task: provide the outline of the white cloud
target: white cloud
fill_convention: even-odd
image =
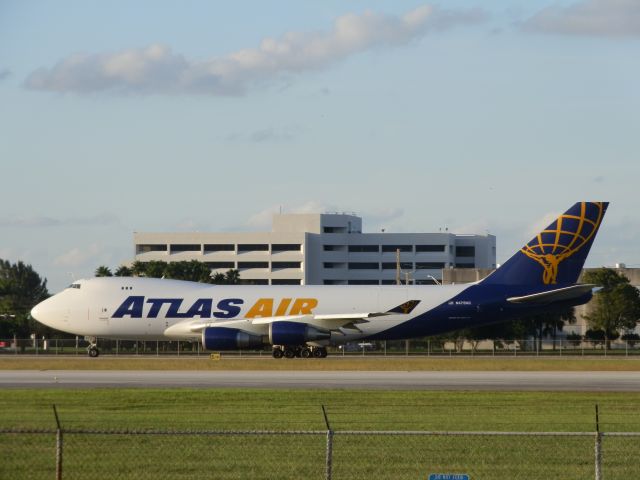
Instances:
[[[236,132],[226,136],[226,141],[233,142],[239,141],[244,142],[258,143],[271,142],[288,142],[294,140],[295,138],[301,130],[300,127],[283,127],[282,128],[268,127],[256,130],[246,134]]]
[[[76,267],[85,266],[92,262],[97,266],[98,262],[94,261],[103,254],[103,248],[97,244],[94,243],[85,248],[75,247],[68,251],[54,258],[53,264],[57,266],[68,267]]]
[[[544,9],[526,21],[524,25],[525,29],[551,33],[605,36],[633,36],[640,35],[640,0],[583,0],[568,6],[551,6]]]
[[[293,213],[297,214],[314,213],[323,213],[329,211],[335,211],[335,208],[313,201],[309,201],[301,205],[293,207],[286,207],[282,205],[273,205],[262,210],[249,217],[246,223],[246,226],[257,229],[269,229],[272,224],[272,216],[279,213]]]
[[[279,213],[281,206],[270,206],[250,216],[246,223],[247,226],[258,229],[266,229],[271,226],[272,220],[273,215]]]
[[[5,227],[27,227],[31,228],[54,227],[70,227],[93,226],[105,226],[112,225],[118,221],[114,215],[106,213],[96,215],[87,217],[57,218],[45,216],[24,217],[10,218],[0,218],[0,226]]]
[[[528,237],[532,238],[554,222],[563,212],[550,212],[547,213],[529,226],[527,231]]]
[[[453,233],[460,234],[471,234],[482,235],[489,232],[489,223],[487,219],[481,219],[465,224],[458,226],[454,226],[449,230]]]
[[[398,220],[402,218],[404,214],[404,209],[396,207],[388,207],[364,211],[360,215],[360,212],[356,213],[363,219],[363,230],[370,231],[376,231],[384,229],[390,232],[397,226]]]
[[[24,82],[28,88],[53,91],[83,93],[107,91],[121,93],[178,93],[224,95],[240,95],[256,84],[280,77],[285,74],[293,74],[325,67],[350,56],[370,49],[403,45],[430,32],[449,29],[457,25],[477,23],[485,19],[483,10],[450,11],[423,5],[401,16],[395,16],[367,11],[359,15],[351,13],[338,17],[330,32],[289,32],[278,38],[264,38],[258,47],[239,50],[222,57],[199,61],[190,60],[163,45],[156,44],[140,49],[130,49],[114,53],[76,54],[63,59],[51,68],[41,68],[33,72]]]
[[[335,207],[314,201],[308,201],[303,204],[295,207],[294,207],[284,213],[308,214],[313,213],[323,213],[329,211],[334,211],[337,209]]]

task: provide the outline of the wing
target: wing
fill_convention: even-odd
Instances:
[[[269,329],[269,325],[278,322],[285,322],[304,323],[323,330],[334,331],[339,331],[343,329],[360,331],[357,325],[371,321],[372,318],[391,315],[409,315],[421,301],[419,300],[410,300],[385,312],[375,312],[332,314],[317,314],[262,317],[250,319],[239,319],[218,321],[188,320],[183,321],[169,327],[164,331],[165,335],[171,337],[197,336],[207,327],[218,327],[235,328],[259,334],[266,334]]]

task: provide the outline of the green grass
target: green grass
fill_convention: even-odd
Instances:
[[[431,430],[574,431],[595,431],[595,404],[599,404],[601,428],[605,431],[640,431],[640,393],[504,392],[473,392],[346,390],[181,389],[80,389],[8,389],[0,391],[0,426],[4,428],[56,428],[51,405],[56,404],[63,428],[103,429],[218,430],[323,430],[325,426],[321,406],[325,406],[332,428],[336,430]]]
[[[449,392],[407,391],[212,389],[13,389],[0,391],[0,424],[2,428],[56,429],[51,405],[56,404],[64,430],[194,431],[275,430],[284,434],[254,435],[224,434],[154,435],[64,433],[64,478],[221,478],[225,479],[262,478],[324,478],[326,435],[285,434],[297,430],[326,430],[321,405],[325,406],[332,429],[336,431],[333,446],[333,478],[425,478],[433,472],[470,473],[472,479],[549,478],[576,479],[593,478],[593,437],[535,437],[423,436],[407,435],[381,436],[340,434],[349,430],[381,430],[579,432],[595,432],[595,403],[599,405],[602,432],[640,431],[640,393]],[[0,435],[0,478],[52,478],[55,464],[55,434],[26,434],[4,433]],[[603,445],[606,479],[640,478],[640,465],[635,460],[640,449],[640,438],[605,437]]]
[[[223,354],[221,360],[211,360],[208,356],[196,357],[122,357],[104,356],[94,359],[83,357],[38,357],[0,356],[0,370],[254,370],[355,371],[452,371],[456,370],[473,371],[640,371],[640,357],[562,357],[468,357],[462,358],[450,357],[377,357],[337,356],[324,359],[273,359],[269,357],[240,358]]]

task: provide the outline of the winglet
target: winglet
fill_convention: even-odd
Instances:
[[[420,302],[420,300],[410,300],[389,310],[385,313],[406,314],[410,314]]]

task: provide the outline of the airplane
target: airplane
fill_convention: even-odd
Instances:
[[[216,285],[185,281],[136,277],[102,277],[76,281],[63,291],[36,305],[31,312],[32,317],[49,327],[85,337],[89,340],[88,355],[98,357],[97,338],[132,340],[185,340],[202,343],[205,350],[219,351],[263,348],[271,344],[274,358],[312,357],[321,358],[327,357],[327,346],[356,341],[405,339],[435,335],[464,328],[502,322],[525,315],[584,304],[591,299],[595,285],[576,283],[608,206],[608,202],[578,202],[557,218],[501,266],[481,281],[465,284],[437,285],[355,286],[322,285],[290,286]]]

